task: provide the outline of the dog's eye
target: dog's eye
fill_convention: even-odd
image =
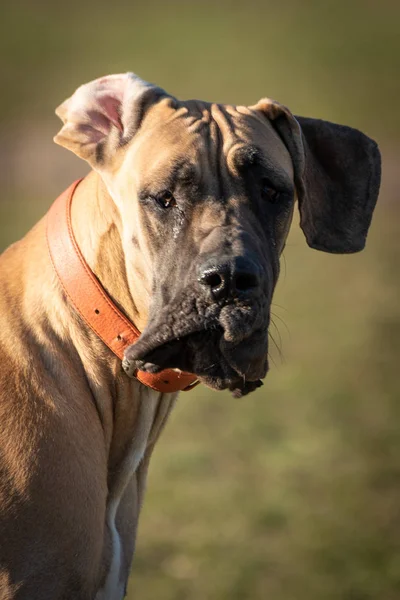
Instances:
[[[280,192],[273,187],[272,186],[267,179],[262,182],[262,195],[264,199],[273,204],[277,203],[280,197]]]
[[[156,200],[159,205],[163,208],[170,208],[174,206],[176,206],[176,201],[173,195],[170,191],[166,190],[156,196]]]

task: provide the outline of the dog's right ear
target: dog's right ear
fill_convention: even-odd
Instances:
[[[299,202],[300,216],[300,224],[310,247],[327,252],[336,253],[347,253],[358,252],[364,248],[368,231],[379,192],[381,168],[381,159],[377,144],[371,139],[356,129],[320,120],[293,116],[287,108],[270,99],[263,99],[254,108],[268,118],[286,146],[291,156],[294,168],[294,178]]]
[[[58,144],[65,147],[90,163],[93,168],[101,168],[106,159],[107,149],[114,150],[128,142],[136,132],[147,109],[161,98],[168,95],[164,90],[144,81],[131,72],[126,74],[111,75],[100,78],[79,87],[72,96],[65,101],[56,109],[56,113],[64,123],[59,133],[54,137],[54,141]]]

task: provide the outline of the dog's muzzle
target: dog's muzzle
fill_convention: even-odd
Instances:
[[[136,343],[129,347],[125,352],[124,367],[128,373],[132,373],[137,369],[151,373],[157,373],[164,369],[174,368],[193,373],[205,384],[215,389],[230,389],[236,395],[243,395],[261,385],[260,380],[266,375],[268,368],[268,342],[269,302],[260,295],[251,299],[221,304],[207,301],[202,297],[191,295],[189,299],[186,295],[180,303],[174,300],[173,305],[154,311],[154,316]]]

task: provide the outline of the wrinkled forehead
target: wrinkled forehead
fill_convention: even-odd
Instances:
[[[266,116],[260,111],[246,107],[214,104],[194,100],[181,102],[166,98],[150,108],[144,118],[139,132],[131,144],[125,164],[134,165],[134,170],[142,186],[148,183],[164,185],[170,180],[179,179],[183,181],[206,177],[210,182],[216,173],[228,179],[237,177],[246,164],[260,163],[279,180],[290,183],[293,179],[293,168],[289,152]]]

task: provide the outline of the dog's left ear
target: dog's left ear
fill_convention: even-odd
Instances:
[[[263,99],[253,108],[265,114],[271,122],[288,149],[294,166],[295,182],[298,197],[300,214],[300,224],[310,247],[332,253],[350,253],[359,251],[364,248],[368,231],[379,192],[381,168],[380,152],[374,141],[356,129],[320,120],[293,116],[287,108],[269,99]]]
[[[129,142],[136,133],[147,110],[154,104],[167,95],[164,90],[145,81],[133,73],[124,73],[102,77],[79,87],[70,98],[65,101],[56,109],[56,113],[63,122],[63,126],[54,139],[56,143],[65,147],[89,162],[93,168],[102,168],[114,156],[117,149]]]

